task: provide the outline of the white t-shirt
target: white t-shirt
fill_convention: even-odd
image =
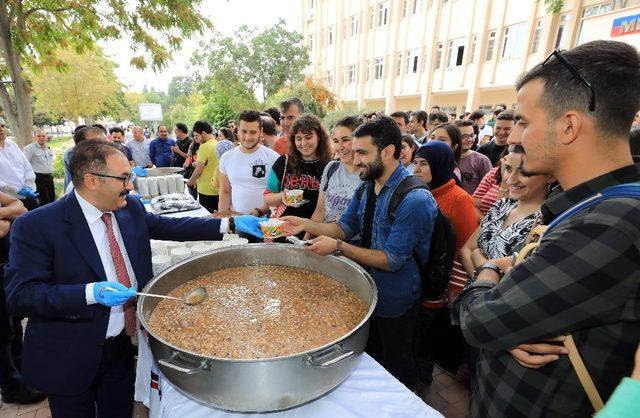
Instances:
[[[259,145],[258,149],[250,154],[243,153],[239,146],[223,154],[220,159],[219,168],[221,173],[227,176],[232,188],[231,199],[231,206],[233,210],[243,213],[249,213],[255,208],[264,206],[263,193],[266,188],[267,179],[267,175],[270,171],[279,154],[263,145]]]

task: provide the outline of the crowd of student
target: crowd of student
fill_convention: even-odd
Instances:
[[[514,266],[514,260],[530,241],[537,225],[548,225],[562,212],[607,187],[640,181],[628,144],[633,152],[638,120],[640,63],[636,49],[614,42],[592,42],[561,54],[556,52],[520,79],[515,112],[499,104],[489,117],[480,110],[462,115],[445,114],[435,105],[429,113],[421,110],[346,116],[327,128],[318,117],[307,113],[298,97],[281,102],[280,109],[242,111],[237,120],[218,130],[206,121],[197,121],[190,130],[182,123],[176,124],[174,141],[166,125],[160,125],[155,140],[146,139],[140,127],[134,127],[129,142],[123,129],[113,128],[108,132],[132,166],[182,166],[190,193],[209,211],[283,219],[287,232],[309,240],[308,252],[346,256],[365,267],[377,283],[379,301],[371,322],[367,352],[410,389],[418,393],[431,383],[434,363],[453,373],[461,362],[468,363],[472,416],[584,416],[594,411],[565,354],[565,335],[573,334],[600,396],[606,400],[632,368],[633,354],[640,340],[640,282],[637,269],[640,234],[637,223],[640,200],[628,196],[594,206],[546,235],[537,251],[521,265]],[[449,251],[445,280],[436,294],[427,294],[425,271]],[[107,133],[100,125],[78,128],[73,136],[76,144],[92,139],[106,139]],[[303,204],[290,205],[284,194],[290,189],[303,190]],[[626,93],[623,107],[616,93]],[[73,156],[73,148],[65,154],[65,161]],[[452,249],[442,247],[450,239]]]

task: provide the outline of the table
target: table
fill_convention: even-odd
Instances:
[[[178,218],[181,217],[197,217],[208,216],[212,214],[202,206],[199,209],[190,211],[179,212],[175,213],[161,214],[161,216],[174,217]],[[150,203],[145,203],[144,205],[146,212],[154,213],[151,207]]]
[[[254,417],[267,418],[344,418],[367,417],[410,418],[440,418],[441,414],[426,404],[417,396],[410,391],[367,354],[363,354],[357,367],[345,381],[334,390],[307,404],[285,411],[257,414],[235,413],[209,407],[192,400],[181,393],[162,375],[154,361],[149,347],[146,332],[140,330],[138,334],[139,353],[137,367],[135,399],[149,407],[149,418],[250,418]]]

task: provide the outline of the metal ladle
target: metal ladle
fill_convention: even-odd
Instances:
[[[190,290],[184,294],[182,298],[171,296],[137,292],[137,296],[144,296],[176,300],[184,303],[191,306],[197,305],[205,301],[208,296],[205,287],[197,287]],[[115,291],[116,289],[105,287],[104,290],[108,290]]]

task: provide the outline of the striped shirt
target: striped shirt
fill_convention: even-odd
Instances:
[[[499,167],[494,167],[484,176],[473,195],[473,199],[480,199],[480,210],[484,216],[489,210],[499,198],[499,185],[496,180],[495,176]]]

